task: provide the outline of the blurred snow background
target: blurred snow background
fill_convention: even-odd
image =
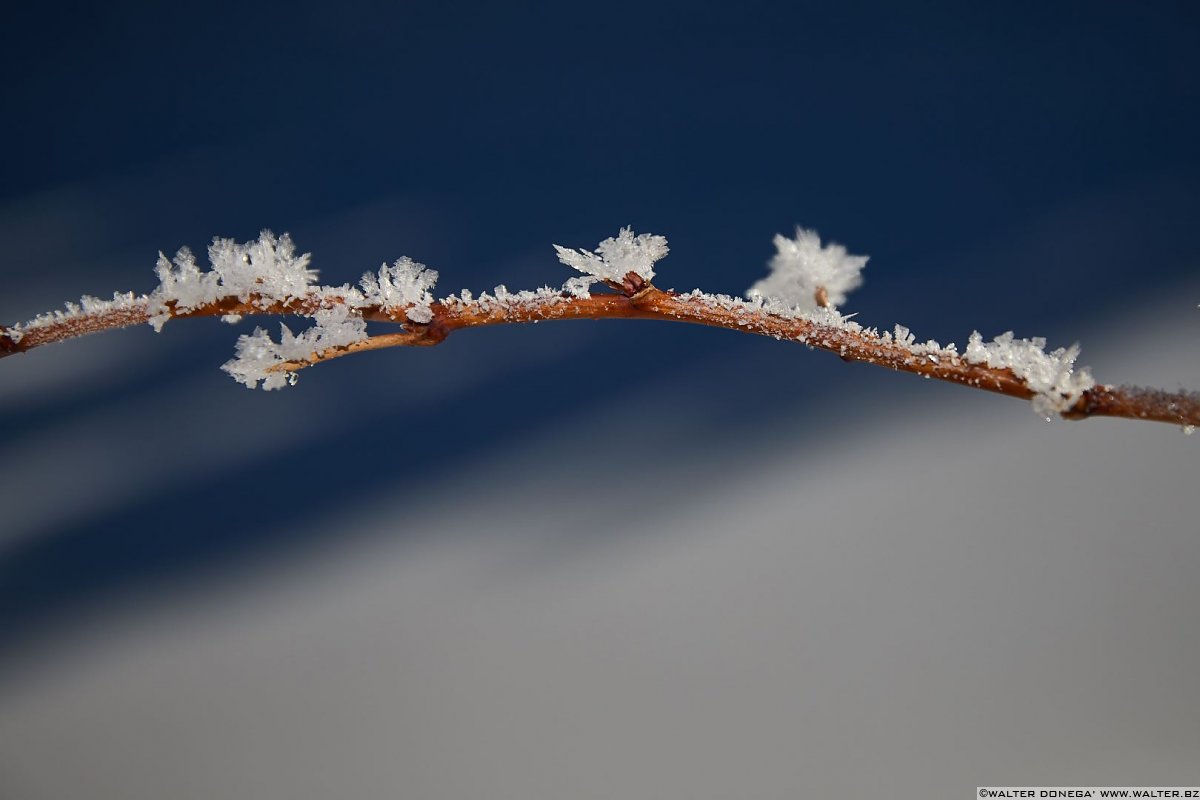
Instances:
[[[568,323],[460,333],[438,348],[365,354],[311,370],[287,393],[249,393],[219,372],[238,330],[196,320],[72,341],[0,365],[0,797],[774,797],[890,791],[901,797],[958,796],[982,783],[1189,783],[1200,743],[1197,439],[1170,427],[1105,420],[1044,424],[1022,403],[865,368],[772,340],[652,323]],[[1200,388],[1200,292],[1193,234],[1198,202],[1195,15],[1167,7],[1092,6],[1085,20],[1066,9],[926,10],[644,6],[634,15],[524,8],[451,15],[417,7],[299,6],[283,18],[265,7],[91,10],[58,26],[34,13],[5,31],[5,115],[22,156],[2,166],[0,318],[20,320],[80,294],[150,288],[155,251],[287,229],[333,284],[406,254],[442,272],[441,290],[530,287],[567,278],[549,243],[589,247],[624,224],[670,237],[672,252],[658,267],[661,285],[739,293],[764,274],[772,235],[802,223],[873,258],[846,311],[960,345],[972,328],[1081,343],[1098,379]]]

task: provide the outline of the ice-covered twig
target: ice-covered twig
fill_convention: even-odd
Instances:
[[[666,238],[623,231],[600,245],[595,254],[558,247],[560,259],[584,273],[558,289],[511,292],[502,286],[476,297],[467,292],[434,301],[431,292],[437,274],[406,258],[365,277],[359,288],[317,286],[306,255],[296,257],[289,239],[264,233],[258,241],[240,245],[217,239],[209,254],[214,268],[202,272],[187,251],[159,263],[160,286],[148,295],[117,295],[110,302],[91,298],[22,324],[0,329],[0,357],[94,332],[149,322],[157,328],[171,318],[214,315],[233,322],[246,315],[277,315],[311,318],[316,324],[296,335],[285,326],[278,343],[261,330],[240,338],[237,357],[224,368],[245,385],[277,388],[290,384],[299,370],[346,354],[389,347],[434,345],[458,329],[549,320],[634,318],[687,322],[789,340],[836,353],[845,360],[863,362],[1033,401],[1038,414],[1076,419],[1099,415],[1146,419],[1191,426],[1200,425],[1200,394],[1097,385],[1086,369],[1076,368],[1077,346],[1046,352],[1044,339],[1018,340],[1009,332],[987,343],[975,332],[963,351],[933,342],[919,343],[902,325],[887,333],[865,327],[835,309],[858,284],[866,257],[850,256],[838,245],[822,247],[816,234],[800,229],[795,240],[777,237],[771,275],[753,286],[746,299],[700,292],[677,293],[652,286],[653,264],[667,254]],[[367,336],[367,322],[399,324],[401,332]],[[592,294],[588,285],[598,280],[617,291]]]

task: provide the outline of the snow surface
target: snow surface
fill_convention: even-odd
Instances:
[[[611,237],[601,242],[593,253],[581,249],[575,250],[557,245],[553,245],[562,263],[599,280],[619,284],[623,282],[627,274],[634,273],[649,283],[654,277],[653,264],[667,255],[669,251],[666,237],[649,234],[634,235],[630,227],[623,227],[617,237]]]
[[[778,252],[768,262],[770,273],[751,287],[746,294],[752,299],[769,299],[805,311],[812,311],[822,306],[817,300],[818,289],[824,289],[828,304],[836,308],[845,302],[848,293],[862,284],[861,272],[870,257],[849,255],[843,245],[832,243],[823,247],[816,231],[798,226],[794,240],[777,233],[773,241]]]

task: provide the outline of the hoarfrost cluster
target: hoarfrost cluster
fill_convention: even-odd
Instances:
[[[1046,353],[1046,339],[1039,337],[1032,339],[1015,339],[1011,331],[998,336],[991,342],[985,343],[978,332],[973,332],[969,338],[963,357],[968,363],[983,364],[995,368],[1007,368],[1024,381],[1027,387],[1034,392],[1033,407],[1036,412],[1047,418],[1067,410],[1076,403],[1083,393],[1096,384],[1087,367],[1076,369],[1075,362],[1080,351],[1078,343]]]
[[[190,311],[223,297],[236,297],[245,302],[257,297],[260,307],[304,296],[316,280],[317,272],[309,268],[310,254],[296,254],[294,244],[287,234],[277,238],[265,229],[255,241],[239,243],[231,239],[215,238],[207,251],[212,270],[202,271],[189,248],[181,248],[172,260],[160,252],[155,271],[161,284],[150,296],[150,321],[157,332],[171,316],[170,303],[178,311]]]
[[[402,257],[390,266],[383,264],[376,274],[367,272],[360,281],[363,305],[377,305],[385,309],[393,309],[411,305],[406,314],[408,319],[417,323],[429,323],[432,319],[431,305],[433,301],[431,291],[438,278],[438,273],[407,257]]]
[[[778,233],[773,240],[777,251],[768,263],[770,273],[746,291],[749,298],[769,298],[784,305],[804,311],[811,311],[827,304],[835,308],[844,304],[848,294],[862,284],[861,272],[868,260],[867,256],[851,256],[842,245],[832,243],[823,247],[816,231],[798,227],[793,240]],[[826,296],[826,303],[818,302],[818,295],[823,292]]]
[[[919,343],[907,327],[896,325],[893,334],[864,329],[836,311],[848,293],[862,284],[861,272],[869,257],[849,255],[842,245],[832,244],[822,247],[818,233],[798,226],[794,240],[777,234],[774,240],[777,252],[768,263],[770,273],[747,290],[747,296],[772,313],[803,317],[819,323],[877,336],[900,346],[915,356],[924,357],[937,364],[941,358],[960,357],[953,343],[943,347],[935,341]],[[1071,408],[1095,382],[1088,369],[1074,367],[1080,350],[1078,344],[1047,352],[1045,338],[1016,339],[1010,331],[985,344],[979,332],[973,332],[961,357],[968,363],[1010,370],[1034,393],[1033,406],[1036,413],[1048,418]],[[822,289],[831,308],[822,308],[817,300]]]
[[[335,288],[317,287],[321,293],[337,295],[337,300],[312,314],[315,324],[297,335],[282,323],[280,342],[273,341],[265,330],[257,327],[252,334],[239,337],[235,357],[221,367],[235,379],[250,388],[256,388],[261,381],[264,391],[295,384],[296,374],[283,367],[290,362],[303,362],[330,349],[345,347],[368,337],[362,309],[373,306],[388,312],[403,309],[408,320],[422,325],[432,320],[433,289],[439,274],[406,256],[389,265],[384,263],[377,272],[364,273],[357,289],[346,286]],[[296,295],[276,296],[272,299],[283,300]],[[284,291],[291,293],[291,286],[283,286]]]
[[[649,234],[634,235],[630,227],[623,227],[617,237],[611,237],[601,242],[593,253],[554,245],[560,261],[595,280],[621,285],[629,273],[634,273],[648,283],[654,278],[653,264],[667,255],[669,251],[666,237]]]
[[[316,353],[321,353],[331,348],[346,346],[367,338],[366,325],[360,314],[345,306],[336,306],[313,313],[315,324],[296,336],[286,324],[280,323],[281,333],[280,342],[274,342],[263,328],[256,328],[251,334],[239,336],[234,357],[221,368],[236,380],[250,388],[256,388],[260,381],[264,390],[278,389],[295,383],[295,372],[280,370],[280,366],[288,362],[302,362]]]

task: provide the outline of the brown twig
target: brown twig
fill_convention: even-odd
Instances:
[[[704,298],[664,291],[646,283],[627,281],[616,288],[621,294],[600,294],[587,297],[555,296],[516,302],[450,299],[432,304],[432,321],[420,325],[407,319],[404,309],[364,308],[361,313],[368,321],[400,323],[405,331],[377,336],[314,354],[308,360],[279,363],[272,369],[290,372],[351,353],[397,346],[436,345],[456,330],[494,325],[573,319],[651,319],[686,322],[795,341],[838,354],[844,360],[862,362],[1027,400],[1036,395],[1012,370],[968,362],[960,356],[917,354],[888,337],[866,330],[854,330],[797,317],[779,315],[753,305],[734,303],[719,306]],[[1087,390],[1062,416],[1069,419],[1104,416],[1151,420],[1189,426],[1200,425],[1200,394],[1100,385]],[[0,357],[87,334],[145,323],[150,319],[148,299],[114,311],[69,316],[23,329],[19,339],[0,326]],[[260,297],[226,298],[179,314],[169,307],[171,318],[234,315],[303,315],[341,301],[336,295],[316,294],[283,302],[264,302]]]

